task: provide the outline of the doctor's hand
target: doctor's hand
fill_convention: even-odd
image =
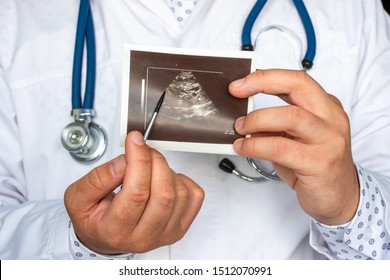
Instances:
[[[232,95],[243,98],[260,93],[278,96],[290,105],[266,108],[254,111],[236,121],[235,126],[237,132],[243,135],[251,134],[251,138],[238,139],[234,144],[234,149],[239,155],[272,161],[278,174],[291,188],[295,190],[298,201],[305,212],[318,221],[330,225],[337,225],[345,223],[352,219],[358,207],[359,195],[359,186],[357,172],[352,157],[349,120],[338,99],[328,93],[315,81],[303,71],[279,70],[260,70],[230,84],[229,89]]]
[[[149,251],[158,247],[174,243],[184,236],[200,209],[204,196],[203,190],[194,182],[186,176],[175,173],[168,165],[164,157],[157,151],[148,147],[139,132],[131,132],[126,139],[126,153],[115,159],[94,169],[85,176],[68,187],[64,197],[66,208],[72,221],[76,234],[81,242],[93,251],[103,254],[140,253]],[[122,184],[121,190],[114,195],[113,191]]]

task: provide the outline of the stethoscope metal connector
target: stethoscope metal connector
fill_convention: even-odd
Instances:
[[[92,121],[93,117],[95,117],[95,113],[93,109],[72,109],[72,116],[74,116],[75,121],[69,124],[62,130],[61,137],[61,142],[64,148],[69,151],[70,155],[77,161],[88,163],[99,159],[105,152],[107,145],[107,135],[104,129],[100,126]]]

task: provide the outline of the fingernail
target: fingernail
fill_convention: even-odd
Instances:
[[[238,130],[242,129],[244,125],[245,117],[242,117],[238,118],[235,122],[235,129]]]
[[[244,139],[243,138],[239,138],[241,139],[237,139],[233,144],[233,147],[236,152],[240,151],[242,147]]]
[[[145,142],[141,133],[137,131],[135,131],[131,133],[131,138],[134,144],[135,143],[137,145],[144,145],[145,143]]]
[[[117,176],[123,173],[124,168],[123,160],[122,156],[118,156],[110,162],[109,168],[112,174],[112,175]]]
[[[245,78],[241,78],[241,79],[233,81],[231,84],[231,86],[238,88],[242,86],[245,82]]]

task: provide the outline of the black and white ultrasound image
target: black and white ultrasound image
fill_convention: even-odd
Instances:
[[[214,115],[218,115],[218,110],[214,103],[205,91],[192,72],[183,70],[179,72],[172,82],[165,90],[166,94],[164,108],[160,115],[164,115],[160,119],[170,118],[183,121],[189,119],[198,122],[207,122],[210,117]]]

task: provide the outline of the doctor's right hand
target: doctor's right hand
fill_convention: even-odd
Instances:
[[[101,254],[142,253],[166,245],[171,244],[181,239],[187,231],[200,209],[204,198],[204,192],[196,183],[186,176],[175,173],[168,165],[164,157],[157,151],[147,147],[140,132],[130,132],[126,140],[126,153],[94,169],[85,176],[68,187],[64,196],[65,205],[74,227],[75,232],[81,242],[90,249]],[[122,184],[121,190],[114,195],[113,191]]]

